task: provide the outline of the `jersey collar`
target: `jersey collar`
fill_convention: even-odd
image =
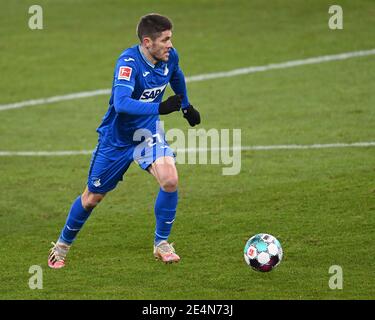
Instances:
[[[155,65],[149,61],[145,55],[143,53],[139,44],[138,47],[139,52],[143,59],[150,67],[155,68]]]

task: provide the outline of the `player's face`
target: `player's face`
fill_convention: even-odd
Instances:
[[[151,40],[151,45],[149,48],[149,52],[150,54],[155,60],[160,61],[167,62],[169,58],[169,50],[174,47],[173,46],[171,40],[172,35],[172,31],[168,30],[162,32],[160,36],[152,41]]]

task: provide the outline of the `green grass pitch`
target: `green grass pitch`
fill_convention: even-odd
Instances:
[[[222,165],[178,165],[180,202],[171,238],[183,260],[177,265],[164,265],[154,261],[152,254],[154,223],[153,204],[159,187],[152,177],[133,165],[117,188],[98,206],[80,233],[68,256],[67,268],[52,271],[46,264],[51,241],[55,241],[64,223],[72,200],[84,190],[90,155],[43,157],[0,156],[0,299],[374,299],[373,265],[375,233],[375,147],[304,150],[243,151],[240,175],[222,176]],[[121,51],[137,42],[134,30],[140,16],[153,11],[168,15],[175,24],[173,42],[180,55],[181,66],[187,76],[347,52],[375,49],[375,8],[372,0],[337,1],[343,8],[344,30],[329,30],[328,25],[330,0],[215,1],[103,1],[95,0],[37,1],[43,7],[44,29],[31,31],[28,27],[28,8],[34,1],[3,2],[0,14],[0,105],[91,90],[110,88],[115,60]],[[347,143],[375,141],[375,55],[199,82],[187,83],[190,100],[202,113],[201,129],[241,129],[243,146],[267,145]],[[53,151],[94,149],[97,140],[96,129],[107,108],[108,95],[0,111],[0,151]],[[243,258],[243,249],[248,237],[261,232],[269,233],[279,238],[284,250],[284,259],[278,268],[265,275],[248,269]],[[43,271],[43,290],[31,290],[28,285],[31,265],[40,265]],[[343,269],[343,288],[335,290],[329,288],[329,267],[337,264]],[[180,128],[187,132],[188,124],[179,114],[163,117],[166,129]]]

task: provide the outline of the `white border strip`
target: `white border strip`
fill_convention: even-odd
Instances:
[[[213,151],[215,152],[228,150],[230,151],[239,150],[243,151],[272,150],[290,150],[313,149],[336,148],[359,147],[375,147],[375,141],[373,142],[342,143],[323,144],[301,145],[281,145],[259,146],[246,146],[226,148],[199,148],[193,149],[189,148],[185,149],[177,149],[176,151],[177,153],[181,152],[188,153],[198,152]],[[0,151],[0,156],[65,156],[84,155],[88,155],[92,154],[93,150],[81,150],[77,151]]]
[[[226,77],[231,77],[239,75],[261,72],[276,69],[282,69],[300,66],[305,65],[315,64],[332,61],[336,61],[348,59],[356,57],[360,57],[372,55],[375,55],[375,49],[370,49],[372,50],[358,51],[338,54],[332,55],[321,56],[299,60],[288,61],[282,63],[270,64],[263,66],[259,66],[236,69],[226,72],[222,72],[206,74],[188,77],[187,82],[201,81],[210,79],[214,79]]]
[[[44,98],[33,100],[23,101],[21,102],[4,105],[0,105],[0,111],[2,111],[12,109],[16,109],[29,106],[33,106],[47,104],[57,102],[77,99],[91,97],[101,95],[107,95],[111,93],[111,89],[102,89],[100,90],[90,91],[70,94],[58,96],[48,97],[50,98]]]
[[[256,66],[231,70],[231,71],[204,74],[188,77],[186,77],[186,82],[191,82],[202,81],[227,77],[232,77],[240,75],[262,72],[275,69],[282,69],[305,65],[316,64],[324,62],[344,60],[356,57],[360,57],[372,55],[375,55],[375,49],[358,51],[330,55],[321,56],[299,60],[288,61],[282,63],[270,64],[262,66]],[[0,111],[25,107],[30,106],[40,105],[63,101],[78,99],[103,95],[109,95],[111,92],[110,88],[76,93],[64,95],[25,101],[10,104],[0,105]]]

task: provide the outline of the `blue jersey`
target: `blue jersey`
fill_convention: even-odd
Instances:
[[[174,93],[183,95],[182,103],[182,107],[189,106],[184,76],[179,66],[179,58],[176,50],[172,48],[169,52],[169,59],[167,63],[161,61],[154,65],[142,53],[139,44],[125,50],[118,58],[114,72],[111,95],[109,102],[109,108],[97,130],[99,134],[99,141],[115,147],[125,147],[140,143],[133,139],[134,132],[139,129],[147,129],[153,134],[158,133],[157,123],[159,120],[159,115],[158,108],[168,83],[170,83]]]

